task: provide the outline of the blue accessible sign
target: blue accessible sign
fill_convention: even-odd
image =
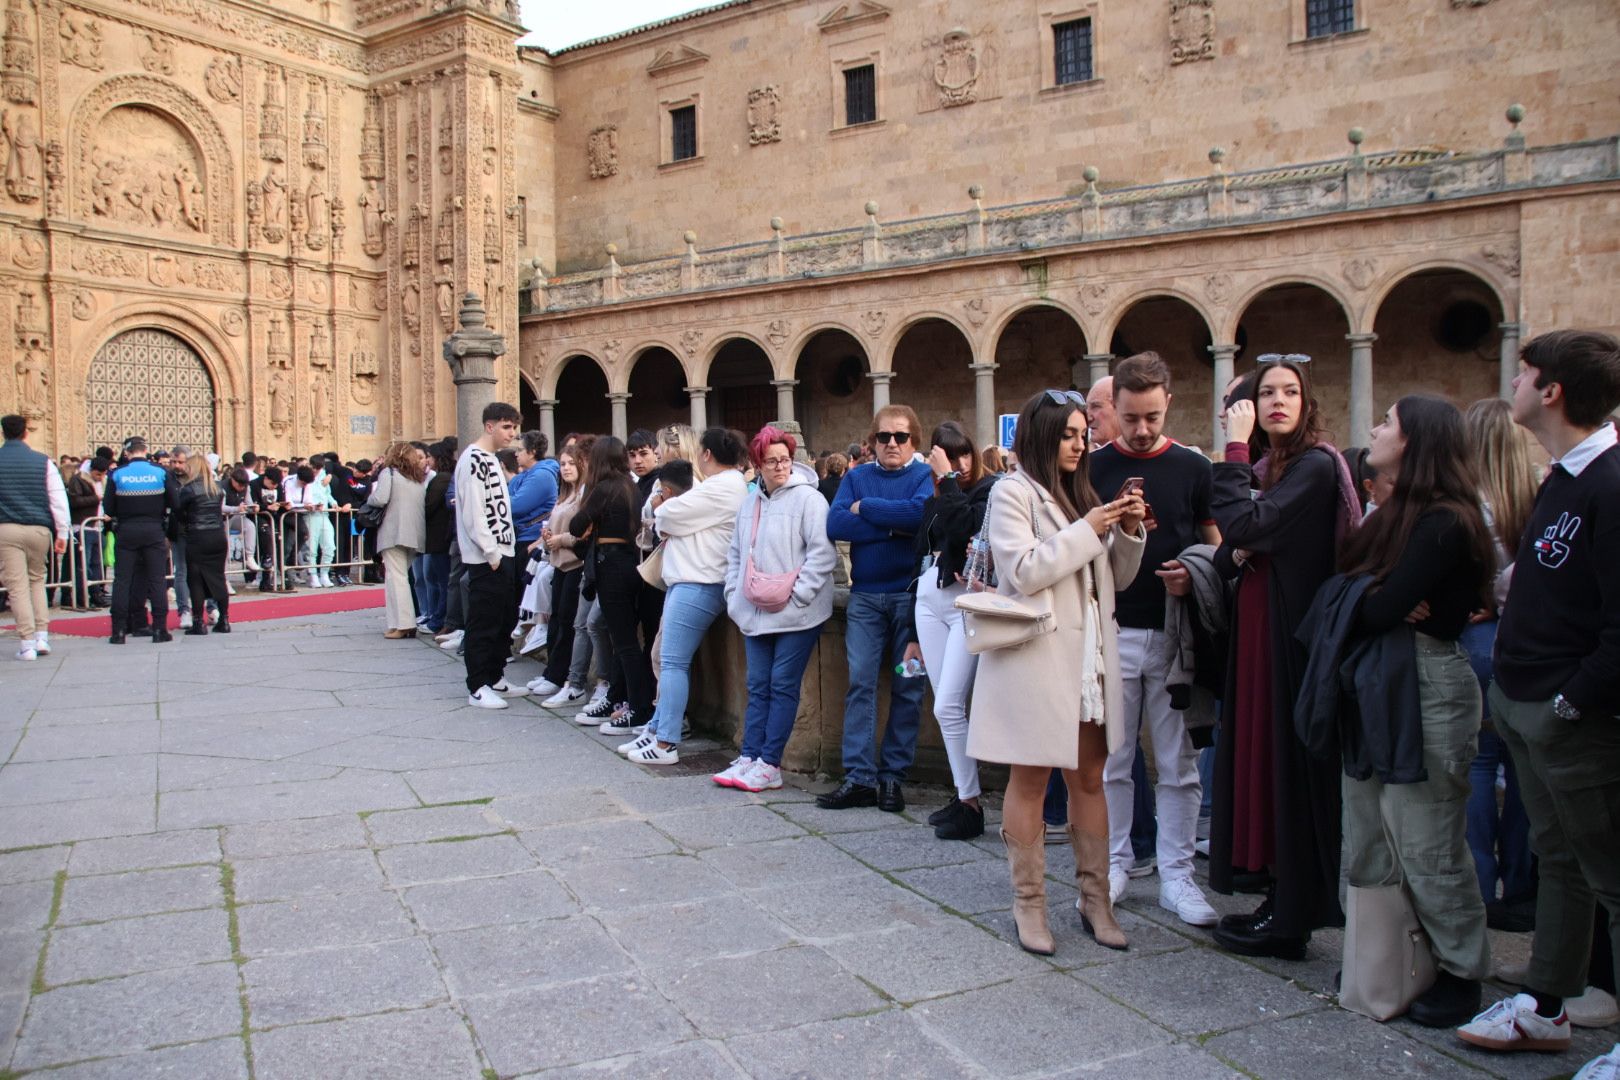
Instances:
[[[1013,445],[1016,428],[1017,414],[999,414],[999,446],[1006,451],[1011,451]]]

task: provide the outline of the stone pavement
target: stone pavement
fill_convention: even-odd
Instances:
[[[1382,1026],[1336,1009],[1329,993],[1340,935],[1319,934],[1306,963],[1250,962],[1223,955],[1156,905],[1155,878],[1135,883],[1120,915],[1133,943],[1126,955],[1097,948],[1077,928],[1067,848],[1049,848],[1057,956],[1039,960],[1010,945],[1009,890],[999,842],[939,843],[921,821],[941,793],[902,814],[819,811],[795,788],[759,797],[714,788],[703,767],[725,759],[716,747],[676,774],[628,764],[600,737],[523,700],[496,714],[466,708],[459,664],[421,642],[384,642],[375,611],[242,625],[233,635],[113,648],[93,639],[58,639],[55,655],[31,665],[0,661],[0,1077],[49,1068],[52,1080],[170,1076],[181,1080],[548,1077],[1151,1077],[1564,1076],[1616,1040],[1615,1031],[1579,1033],[1576,1054],[1493,1058],[1402,1021]],[[1495,936],[1497,949],[1522,953],[1526,939]],[[1253,904],[1214,897],[1223,912]]]

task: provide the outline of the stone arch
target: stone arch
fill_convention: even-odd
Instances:
[[[542,400],[556,400],[554,422],[558,439],[571,430],[605,433],[611,431],[611,413],[608,396],[612,370],[598,357],[587,350],[571,349],[561,352],[556,364],[548,365],[542,380]]]
[[[203,163],[202,182],[206,207],[206,233],[215,245],[234,246],[235,240],[234,192],[238,184],[229,142],[208,107],[188,91],[170,81],[146,74],[127,74],[110,77],[86,94],[75,108],[70,124],[68,174],[72,213],[80,220],[91,221],[92,185],[96,169],[92,161],[96,130],[108,113],[122,106],[139,106],[157,111],[179,126],[194,143]]]
[[[1042,308],[1052,308],[1068,316],[1079,328],[1088,343],[1094,340],[1092,321],[1084,313],[1073,306],[1055,298],[1043,297],[1015,303],[1000,313],[987,325],[984,340],[993,348],[1013,321],[1026,312]]]
[[[1289,273],[1257,282],[1231,305],[1218,341],[1226,344],[1234,343],[1238,329],[1248,308],[1263,294],[1277,287],[1293,285],[1309,286],[1319,290],[1336,302],[1352,332],[1358,324],[1358,312],[1337,281],[1312,273]]]
[[[536,429],[540,428],[539,395],[535,380],[520,365],[517,370],[518,398],[518,407],[522,418],[521,423],[524,430]]]
[[[1143,289],[1109,317],[1107,336],[1092,341],[1093,354],[1109,354],[1118,360],[1135,353],[1154,351],[1166,362],[1172,373],[1171,391],[1180,407],[1174,407],[1170,435],[1185,444],[1206,447],[1214,444],[1213,413],[1201,405],[1213,399],[1214,359],[1209,347],[1216,341],[1208,310],[1189,294],[1175,289]]]
[[[624,362],[618,366],[614,376],[610,378],[610,391],[615,392],[626,392],[636,366],[647,353],[654,349],[662,349],[675,357],[688,381],[688,385],[697,385],[690,381],[692,373],[689,360],[683,359],[683,351],[673,343],[657,338],[649,338],[638,343],[634,348],[626,350]]]
[[[1200,316],[1213,341],[1216,330],[1216,324],[1205,304],[1188,291],[1173,286],[1151,285],[1145,286],[1118,299],[1105,313],[1094,336],[1088,331],[1088,340],[1097,343],[1093,348],[1106,348],[1117,333],[1121,324],[1132,309],[1145,301],[1161,298],[1177,300],[1184,303]]]
[[[1502,325],[1513,320],[1497,286],[1476,267],[1435,260],[1406,270],[1376,294],[1377,307],[1370,309],[1366,324],[1371,334],[1372,397],[1368,414],[1371,418],[1407,392],[1439,393],[1460,407],[1501,392],[1504,363],[1509,373],[1517,366],[1511,339],[1504,359]]]
[[[691,414],[691,403],[686,388],[691,385],[688,367],[680,352],[661,341],[647,341],[628,353],[620,368],[621,378],[611,391],[628,393],[627,412],[627,432],[642,428],[655,429],[674,423],[687,423]]]
[[[604,380],[610,387],[612,383],[612,372],[610,366],[592,350],[580,348],[572,348],[561,351],[556,361],[543,364],[538,378],[541,400],[556,399],[558,383],[564,369],[576,358],[584,358],[590,360],[602,374]]]
[[[752,432],[776,417],[777,395],[771,383],[776,377],[775,352],[751,332],[727,331],[719,336],[707,352],[701,372],[702,384],[710,387],[706,403],[708,422]]]
[[[868,370],[872,370],[873,350],[864,344],[861,334],[851,326],[835,320],[823,319],[810,324],[793,338],[778,359],[775,370],[777,378],[797,378],[797,368],[804,349],[820,334],[827,331],[838,331],[854,339],[866,357]]]
[[[740,330],[726,330],[717,334],[704,351],[702,360],[693,368],[687,368],[692,385],[704,385],[709,381],[714,363],[722,349],[732,342],[739,340],[750,342],[761,350],[770,363],[773,378],[783,377],[778,374],[780,363],[776,350],[767,341],[750,331]]]
[[[963,320],[942,310],[930,308],[907,312],[870,352],[882,359],[882,367],[874,366],[873,370],[884,371],[893,371],[894,356],[899,345],[909,331],[920,323],[931,320],[943,322],[955,328],[966,342],[975,358],[979,353],[980,343],[977,336]]]
[[[1438,257],[1406,264],[1384,275],[1372,285],[1362,311],[1361,330],[1370,332],[1376,322],[1380,310],[1393,292],[1408,279],[1425,272],[1449,270],[1472,276],[1488,287],[1506,321],[1517,312],[1517,291],[1498,276],[1494,269],[1487,264],[1471,262],[1467,259]]]

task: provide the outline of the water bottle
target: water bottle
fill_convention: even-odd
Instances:
[[[922,677],[927,673],[923,661],[919,658],[912,658],[896,666],[894,670],[896,676],[904,678],[917,678]]]

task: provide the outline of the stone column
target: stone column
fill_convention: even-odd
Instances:
[[[771,385],[777,390],[777,410],[776,415],[778,419],[791,422],[795,421],[794,388],[799,384],[797,379],[778,379],[771,381]]]
[[[890,405],[890,385],[896,374],[892,372],[871,372],[866,376],[873,382],[873,409],[874,413]]]
[[[505,338],[487,328],[485,307],[476,293],[469,292],[464,295],[459,315],[460,328],[449,336],[443,345],[443,357],[451,369],[456,392],[458,435],[462,448],[483,435],[482,413],[486,406],[494,402],[498,383],[495,361],[506,353]]]
[[[998,444],[998,417],[996,411],[994,387],[994,373],[999,365],[992,363],[975,363],[969,367],[975,377],[975,415],[974,432],[975,440],[980,449]]]
[[[1087,362],[1089,375],[1088,387],[1095,384],[1110,373],[1110,364],[1114,357],[1112,353],[1098,353],[1096,354],[1087,354],[1082,358]]]
[[[1213,383],[1211,407],[1211,450],[1217,454],[1223,451],[1225,442],[1221,422],[1225,409],[1225,388],[1234,376],[1234,358],[1238,347],[1234,344],[1213,344],[1207,348],[1213,358]]]
[[[685,389],[690,399],[690,425],[696,431],[701,432],[708,427],[706,403],[706,397],[712,388],[706,386],[687,386]]]
[[[611,434],[622,441],[628,438],[627,404],[632,394],[625,392],[611,392],[606,395],[611,404]]]
[[[1513,395],[1512,382],[1518,372],[1521,332],[1521,324],[1514,322],[1503,322],[1499,327],[1502,333],[1499,356],[1499,395],[1504,399],[1511,399]]]
[[[1373,367],[1372,346],[1378,337],[1373,333],[1346,335],[1351,348],[1350,365],[1350,446],[1365,447],[1369,441],[1373,415]]]
[[[559,448],[555,423],[555,409],[558,403],[558,399],[542,399],[538,401],[540,430],[545,437],[553,457]]]

